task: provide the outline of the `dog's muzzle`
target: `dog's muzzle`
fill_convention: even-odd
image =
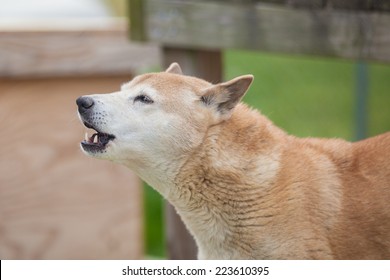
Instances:
[[[81,120],[86,127],[92,129],[97,132],[88,137],[88,133],[85,134],[85,139],[81,142],[81,146],[84,151],[90,153],[104,152],[108,143],[116,138],[114,135],[100,131],[100,130],[95,123],[94,118],[94,108],[95,102],[93,98],[88,96],[82,96],[77,99],[76,102]]]

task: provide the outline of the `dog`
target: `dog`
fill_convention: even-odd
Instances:
[[[97,131],[80,143],[82,151],[89,156],[109,160],[129,167],[154,188],[173,205],[196,241],[199,259],[390,259],[390,132],[355,143],[337,139],[296,138],[286,133],[257,111],[250,108],[240,101],[253,81],[253,75],[244,75],[223,83],[212,84],[199,78],[183,75],[178,63],[173,63],[165,72],[142,74],[122,86],[119,92],[82,96],[77,99],[79,117],[85,126]]]

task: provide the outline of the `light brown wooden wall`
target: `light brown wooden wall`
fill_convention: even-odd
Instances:
[[[129,80],[129,76],[118,77],[34,79],[0,79],[0,259],[133,259],[142,258],[143,252],[142,209],[140,181],[127,169],[109,162],[89,158],[82,154],[79,148],[79,142],[83,139],[85,130],[77,118],[75,99],[82,94],[110,92],[118,89],[120,84]]]

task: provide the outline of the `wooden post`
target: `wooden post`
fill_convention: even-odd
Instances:
[[[222,56],[220,50],[211,50],[189,49],[181,48],[163,47],[163,62],[165,67],[167,67],[173,62],[178,62],[183,70],[184,74],[198,77],[206,80],[212,83],[217,83],[222,81]]]
[[[217,50],[196,50],[177,48],[163,47],[163,62],[165,67],[167,67],[173,62],[178,62],[186,75],[190,75],[202,78],[213,83],[219,83],[222,79],[222,58],[221,51]],[[167,249],[169,259],[197,259],[197,248],[194,239],[188,231],[173,207],[167,202],[165,215],[166,219],[166,231],[168,251]]]

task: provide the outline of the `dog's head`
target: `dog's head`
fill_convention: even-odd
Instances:
[[[165,72],[144,74],[136,77],[128,83],[123,85],[120,91],[109,94],[102,94],[82,96],[77,99],[78,110],[80,118],[85,126],[97,131],[90,136],[86,135],[85,140],[81,142],[81,148],[86,154],[99,158],[109,159],[132,167],[137,166],[141,168],[151,162],[158,163],[160,159],[170,160],[181,157],[191,151],[201,143],[209,127],[229,118],[235,105],[239,102],[249,87],[253,79],[251,75],[240,76],[228,82],[213,85],[201,79],[183,75],[178,64],[174,62]]]

